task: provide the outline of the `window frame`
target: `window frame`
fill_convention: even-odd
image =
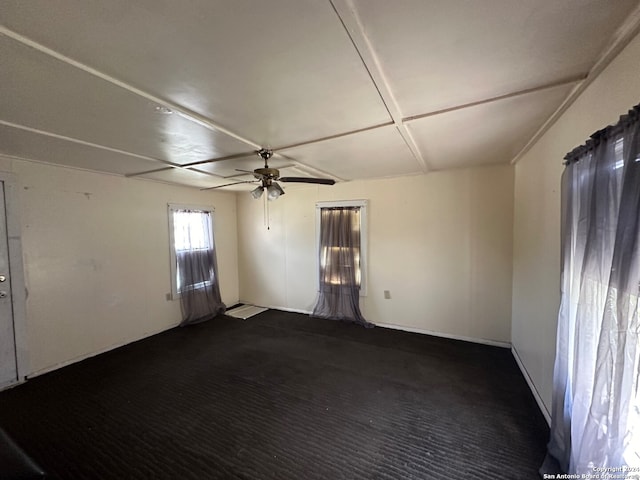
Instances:
[[[167,205],[167,209],[169,224],[169,239],[170,261],[171,289],[171,300],[178,300],[181,296],[181,292],[178,291],[177,286],[177,260],[175,244],[174,223],[174,213],[181,210],[186,210],[199,211],[203,213],[210,213],[212,238],[215,246],[215,208],[211,206],[184,204],[179,204],[169,203]]]
[[[360,207],[360,288],[359,297],[366,297],[368,288],[368,205],[369,201],[365,199],[357,200],[325,201],[316,202],[316,239],[315,254],[316,288],[319,292],[320,284],[320,262],[319,258],[320,254],[320,243],[321,211],[324,208],[351,207]]]

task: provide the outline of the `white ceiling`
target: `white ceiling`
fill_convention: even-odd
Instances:
[[[460,0],[193,0],[189,3],[153,0],[88,2],[84,0],[3,0],[0,9],[0,153],[17,157],[204,188],[251,179],[235,169],[252,170],[262,165],[252,151],[265,146],[277,151],[270,164],[293,176],[330,176],[339,180],[387,177],[469,166],[510,162],[602,58],[621,28],[639,5],[639,0],[480,0],[472,2]],[[253,188],[242,184],[230,188]]]

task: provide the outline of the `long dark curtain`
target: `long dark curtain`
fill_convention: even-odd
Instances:
[[[225,312],[226,307],[222,301],[219,286],[215,244],[212,228],[211,212],[201,211],[179,210],[174,213],[174,235],[176,242],[176,254],[177,280],[183,318],[181,325],[185,325],[197,323],[211,319]]]
[[[319,257],[320,271],[318,299],[312,313],[314,317],[358,323],[366,327],[374,326],[365,320],[360,310],[359,303],[361,280],[361,222],[360,207],[321,208]]]
[[[640,356],[638,302],[640,281],[640,106],[636,106],[615,125],[595,133],[587,143],[567,155],[562,181],[562,297],[558,321],[549,457],[558,461],[563,471],[572,474],[599,474],[597,469],[636,468],[635,473],[640,475]]]

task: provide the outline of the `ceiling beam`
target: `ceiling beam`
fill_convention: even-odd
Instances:
[[[130,178],[177,169],[184,169],[192,172],[214,177],[221,180],[240,179],[250,172],[242,172],[229,176],[224,176],[190,166],[185,164],[186,165],[177,165],[134,173],[127,174],[123,175],[127,178]],[[334,178],[337,181],[343,181],[345,180],[332,174],[310,167],[301,166],[297,163],[280,167],[277,169],[296,168],[305,173],[309,173],[314,175]],[[228,157],[202,162],[201,163],[210,163],[227,159],[238,158],[238,156],[229,156],[233,158],[228,158]],[[285,159],[289,157],[281,155]],[[217,187],[209,187],[212,188],[219,188]]]
[[[175,167],[170,167],[151,170],[129,174],[126,174],[125,177],[130,178],[138,177],[143,176],[150,174],[162,172],[177,169],[182,169],[194,173],[203,175],[214,178],[219,180],[223,180],[227,181],[231,179],[238,179],[247,174],[240,173],[230,176],[224,176],[213,173],[208,171],[195,168],[187,168],[183,166],[173,166]],[[212,188],[219,188],[217,187],[205,187],[200,190],[204,190]],[[183,184],[175,183],[177,184],[181,185]],[[176,182],[169,182],[174,183]]]
[[[256,151],[251,151],[249,152],[245,152],[212,159],[204,160],[182,164],[182,167],[190,167],[202,165],[224,161],[256,155]]]
[[[229,177],[221,176],[192,167],[195,167],[218,162],[257,155],[257,151],[252,151],[212,159],[197,161],[179,165],[177,168],[186,168],[193,171],[210,174],[222,178],[231,178],[235,176]],[[276,152],[274,148],[273,157],[285,159],[293,163],[293,165],[289,165],[280,168],[288,168],[293,166],[300,169],[315,172],[314,174],[320,173],[322,175],[331,177],[339,181],[345,181],[335,175],[308,165],[296,159],[278,152]],[[348,132],[339,136],[349,135],[355,132]],[[316,143],[325,139],[311,141],[311,143]],[[150,172],[144,172],[141,174],[148,173]],[[374,129],[378,127],[370,127]]]
[[[187,168],[183,166],[172,166],[168,167],[139,172],[123,175],[127,178],[131,178],[143,176],[150,174],[162,172],[177,169],[183,169],[194,173],[201,174],[206,176],[213,177],[219,180],[226,180],[238,178],[242,175],[235,175],[227,177],[221,176],[211,172],[194,168]],[[207,190],[213,188],[219,188],[217,185],[212,187],[200,188],[202,190]],[[185,184],[168,181],[170,183],[178,185],[183,185]]]
[[[287,155],[275,152],[274,151],[274,156],[295,163],[295,168],[297,168],[303,172],[312,175],[324,177],[329,177],[334,179],[339,182],[345,181],[345,179],[322,169],[302,163]]]
[[[75,138],[29,127],[23,125],[17,124],[0,119],[0,125],[2,125],[29,132],[81,145],[124,155],[163,164],[168,166],[161,169],[167,169],[180,166],[178,164],[153,157],[146,156],[123,150]]]
[[[583,74],[550,83],[489,98],[416,115],[401,118],[400,122],[404,125],[414,121],[447,113],[503,100],[580,82],[586,79],[587,75]],[[274,147],[274,156],[282,157],[295,163],[297,168],[310,171],[314,170],[313,174],[319,174],[332,177],[338,180],[343,180],[331,174],[301,163],[297,160],[279,153],[279,151],[285,151],[296,148],[328,141],[352,135],[396,125],[395,121],[390,121],[385,123],[314,139],[292,144]],[[175,166],[175,168],[187,168],[200,172],[202,172],[191,167],[255,155],[256,151],[252,151],[222,157],[192,162]],[[170,167],[137,173],[127,174],[127,178],[170,169]],[[219,177],[223,179],[232,177]]]
[[[17,124],[0,119],[0,125],[2,125],[37,134],[85,146],[145,160],[161,163],[167,166],[163,167],[136,173],[125,174],[124,177],[128,178],[175,169],[183,169],[192,171],[221,179],[227,178],[210,172],[186,168],[186,166],[143,155],[82,140],[74,138]],[[104,173],[115,174],[112,172],[101,172]]]
[[[168,170],[172,168],[183,168],[194,172],[201,173],[223,179],[235,178],[243,175],[238,175],[226,176],[218,175],[208,171],[195,168],[196,167],[213,163],[256,155],[257,151],[241,153],[218,158],[178,165],[141,172],[129,174],[125,175],[128,177],[134,177]],[[344,179],[325,171],[305,165],[295,159],[283,154],[274,153],[274,156],[290,161],[293,164],[279,167],[281,169],[294,167],[304,172],[310,173],[317,175],[327,176],[335,179],[338,181],[344,181]]]
[[[360,58],[397,130],[425,174],[430,168],[417,145],[409,129],[403,122],[402,113],[385,74],[380,61],[367,35],[363,24],[351,0],[329,0],[334,10]]]
[[[246,174],[237,174],[229,176],[223,176],[202,169],[194,168],[199,166],[222,161],[251,156],[257,152],[245,152],[245,153],[226,156],[214,159],[206,160],[179,165],[177,164],[161,168],[126,174],[125,177],[129,178],[166,171],[173,169],[183,169],[215,177],[221,179],[228,179],[242,176]],[[279,168],[281,169],[294,167],[304,172],[333,178],[338,181],[344,181],[344,179],[325,171],[304,165],[292,158],[282,154],[277,154],[278,157],[291,161],[293,163]]]
[[[515,165],[541,138],[559,119],[571,106],[577,99],[587,88],[614,59],[640,32],[640,4],[631,13],[616,31],[608,44],[602,52],[585,78],[576,85],[561,104],[543,124],[519,152],[514,157],[509,163]]]
[[[430,167],[417,145],[407,124],[413,121],[471,107],[572,83],[578,83],[561,105],[534,135],[520,152],[510,162],[515,164],[558,119],[640,30],[640,5],[634,10],[612,38],[588,74],[512,93],[408,117],[403,117],[386,75],[352,0],[328,0],[354,47],[391,119],[386,123],[275,148],[274,156],[288,160],[296,164],[297,168],[316,174],[338,178],[331,174],[296,160],[279,152],[394,125],[424,172],[429,171]],[[183,164],[179,164],[123,150],[0,120],[0,124],[43,135],[124,155],[161,163],[167,167],[125,175],[131,177],[176,168],[183,168],[220,178],[212,173],[190,168],[197,166],[251,155],[262,146],[229,130],[210,119],[187,108],[142,90],[66,56],[0,25],[0,33],[18,42],[157,104],[168,108],[177,114],[206,128],[227,135],[255,149],[248,152]]]
[[[562,86],[578,83],[586,78],[586,74],[582,74],[577,76],[534,87],[509,93],[486,99],[472,102],[451,107],[426,113],[411,116],[403,118],[403,122],[407,123],[418,120],[430,117],[448,113],[464,109],[486,104],[533,93]]]
[[[5,27],[0,24],[0,33],[24,45],[112,84],[129,92],[146,99],[160,106],[166,107],[173,112],[187,119],[212,131],[219,132],[235,139],[257,150],[263,148],[263,146],[232,131],[218,124],[209,118],[171,101],[154,95],[107,74],[45,46]],[[170,164],[176,168],[185,167],[173,163],[111,148],[96,144],[85,143],[85,144],[129,155]],[[308,169],[319,170],[298,160],[286,157],[300,167]],[[196,164],[208,163],[222,160],[220,159],[205,160]],[[39,131],[49,136],[57,136],[49,132]],[[67,136],[66,139],[80,143],[80,141]],[[334,175],[328,175],[336,178]]]
[[[166,161],[143,155],[136,154],[131,152],[118,149],[66,136],[21,125],[6,121],[0,119],[0,125],[7,126],[21,130],[81,145],[124,155],[145,160],[161,163],[167,166],[160,168],[127,174],[123,176],[129,178],[176,169],[183,169],[210,176],[220,179],[228,178],[210,172],[188,168],[187,165],[182,165]],[[222,158],[215,161],[220,161],[226,158]],[[229,157],[237,158],[237,156],[231,156]],[[242,156],[246,156],[244,153]]]
[[[580,82],[586,78],[586,74],[580,75],[523,90],[516,91],[494,97],[463,104],[456,105],[445,109],[437,110],[402,118],[400,119],[403,124],[430,117],[503,100],[561,86]],[[275,156],[280,151],[285,151],[296,148],[320,143],[365,132],[392,126],[397,125],[393,120],[385,123],[323,137],[313,139],[293,144],[278,146],[273,148]],[[189,167],[249,156],[256,153],[252,151],[239,154],[187,163],[180,166],[184,167]],[[291,160],[299,164],[298,160]]]
[[[168,166],[170,167],[159,168],[157,169],[148,170],[140,172],[131,173],[123,175],[127,178],[132,178],[137,176],[141,176],[153,173],[156,173],[171,170],[175,167]]]
[[[328,136],[310,140],[273,148],[274,151],[284,151],[295,148],[319,143],[326,141],[335,139],[381,128],[388,127],[395,124],[394,122],[390,121],[385,123],[359,129],[336,134]]]
[[[64,55],[5,27],[0,24],[0,33],[20,43],[94,76],[148,100],[160,106],[164,106],[177,114],[202,126],[210,130],[222,133],[250,146],[259,149],[260,145],[220,125],[208,118],[174,102],[159,97],[131,85],[114,77]]]

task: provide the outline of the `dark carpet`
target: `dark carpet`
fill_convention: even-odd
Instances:
[[[379,479],[535,479],[545,451],[548,428],[509,350],[380,328],[371,329],[270,310],[246,321],[224,317],[199,325],[169,331],[33,379],[16,388],[0,393],[0,424],[23,449],[55,479]]]

